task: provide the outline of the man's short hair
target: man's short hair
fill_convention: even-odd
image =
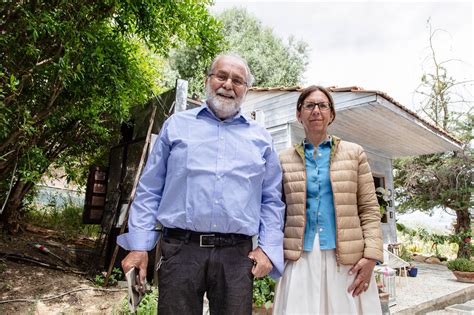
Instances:
[[[238,54],[234,53],[224,53],[217,55],[213,60],[207,72],[208,76],[209,75],[211,74],[215,64],[220,58],[225,57],[230,57],[235,58],[242,62],[245,67],[247,74],[246,80],[248,89],[250,87],[251,87],[254,81],[254,78],[248,65],[247,61]]]

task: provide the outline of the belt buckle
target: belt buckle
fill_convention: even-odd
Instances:
[[[204,244],[203,241],[203,237],[215,237],[215,234],[202,234],[200,235],[200,239],[199,243],[200,247],[215,247],[215,245],[213,244]]]

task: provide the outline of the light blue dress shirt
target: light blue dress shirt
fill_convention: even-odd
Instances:
[[[305,141],[304,144],[306,167],[307,184],[306,219],[307,217],[304,238],[304,251],[312,251],[316,233],[319,233],[320,247],[323,250],[336,249],[336,234],[335,212],[333,194],[329,176],[330,166],[330,157],[332,145],[331,138],[319,144],[315,153],[314,146],[310,143]]]
[[[236,116],[223,121],[217,118],[205,104],[201,107],[174,114],[165,122],[146,164],[139,182],[128,222],[129,232],[118,236],[118,244],[126,250],[151,250],[158,240],[157,221],[167,228],[178,228],[200,232],[237,233],[253,236],[258,234],[258,244],[273,263],[272,277],[279,277],[283,271],[283,221],[285,205],[281,200],[281,183],[282,177],[280,163],[269,133],[262,127],[239,112]]]

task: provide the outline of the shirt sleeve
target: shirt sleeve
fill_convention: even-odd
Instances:
[[[278,156],[273,145],[268,150],[264,157],[266,161],[266,171],[263,183],[262,192],[261,210],[258,245],[262,249],[272,262],[273,266],[270,276],[274,278],[278,278],[282,275],[284,267],[283,244],[283,222],[285,206],[281,199],[282,195],[282,172]]]
[[[134,200],[131,206],[128,222],[128,232],[118,236],[117,243],[126,250],[132,250],[147,251],[152,249],[157,243],[159,234],[156,230],[158,209],[161,201],[167,170],[166,166],[171,149],[171,145],[168,136],[168,130],[169,120],[167,120],[163,126],[154,145],[152,152],[149,154],[148,159],[139,181]]]

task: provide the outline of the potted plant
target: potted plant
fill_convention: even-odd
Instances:
[[[456,259],[448,262],[448,267],[454,274],[458,281],[463,282],[474,283],[474,262],[469,259],[465,258],[458,258]]]
[[[388,206],[390,206],[390,196],[388,192],[382,187],[377,187],[376,190],[376,195],[380,210],[381,217],[382,216],[383,216],[386,211]]]
[[[416,277],[417,275],[418,268],[413,264],[410,264],[410,267],[408,267],[408,275],[411,277]]]
[[[253,286],[253,314],[271,314],[272,312],[274,295],[276,282],[268,276],[262,278],[258,278],[254,279]]]

